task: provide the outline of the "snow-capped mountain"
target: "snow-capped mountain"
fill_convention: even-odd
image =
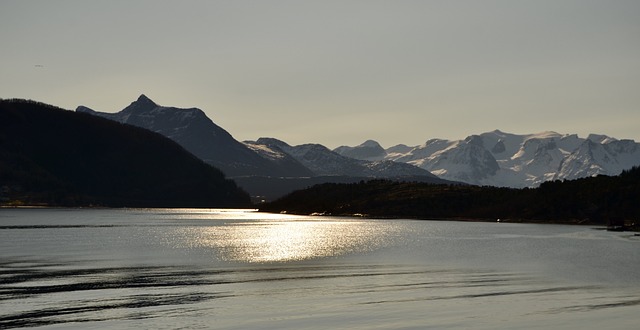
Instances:
[[[97,112],[84,106],[77,107],[76,111],[99,116],[116,121],[144,128],[161,134],[173,140],[202,160],[220,169],[228,176],[260,175],[275,176],[302,176],[311,175],[310,171],[297,162],[289,158],[276,161],[266,159],[235,139],[226,131],[211,121],[202,110],[195,108],[184,109],[172,107],[159,106],[143,94],[138,99],[121,111],[116,113]]]
[[[554,132],[520,135],[496,131],[470,136],[463,140],[454,141],[438,139],[431,139],[421,146],[410,147],[399,145],[386,149],[383,159],[412,164],[421,167],[442,178],[474,184],[515,187],[534,187],[546,181],[572,179],[597,175],[616,175],[624,170],[640,164],[640,144],[630,140],[619,140],[603,135],[592,134],[585,138],[581,138],[574,134],[561,134]],[[361,154],[356,151],[365,144],[354,147],[342,147],[334,150],[339,153],[362,159]],[[368,140],[367,145],[373,144]]]
[[[630,140],[617,140],[607,137],[603,139],[596,137],[589,136],[585,141],[561,162],[559,171],[553,179],[573,179],[597,174],[616,175],[620,173],[624,170],[640,164],[640,144]]]
[[[412,165],[395,162],[388,160],[371,161],[352,158],[343,156],[319,144],[305,144],[296,146],[292,146],[282,141],[272,138],[261,138],[254,142],[244,141],[249,147],[257,151],[265,154],[265,157],[273,157],[274,154],[281,158],[283,154],[289,155],[311,170],[316,176],[343,176],[376,177],[382,178],[391,177],[414,176],[422,176],[436,179],[437,177],[425,170]]]

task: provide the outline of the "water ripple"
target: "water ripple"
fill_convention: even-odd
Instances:
[[[107,300],[93,301],[83,301],[80,305],[67,307],[38,309],[20,313],[16,313],[8,316],[0,317],[0,328],[4,329],[26,327],[32,327],[71,322],[89,322],[102,321],[110,319],[109,317],[96,317],[106,311],[117,309],[139,309],[149,307],[153,307],[171,305],[193,304],[209,300],[230,297],[230,295],[205,293],[190,292],[179,294],[149,294],[125,296],[121,298]],[[155,317],[151,314],[146,314],[138,314],[137,318],[143,318]],[[82,317],[83,314],[90,314],[91,316]],[[68,316],[76,316],[71,318]]]

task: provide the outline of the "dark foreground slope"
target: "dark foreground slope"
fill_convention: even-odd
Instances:
[[[558,181],[545,183],[536,189],[522,189],[453,185],[437,185],[417,183],[402,183],[380,180],[348,184],[323,184],[304,190],[295,192],[279,200],[261,207],[262,211],[278,212],[283,211],[306,214],[317,212],[336,215],[365,214],[376,217],[403,217],[433,219],[484,219],[509,221],[549,222],[598,224],[625,223],[629,224],[640,220],[640,168],[636,167],[615,177],[601,176],[562,182]]]
[[[94,116],[68,111],[37,102],[20,100],[0,100],[0,204],[37,204],[57,206],[79,206],[90,205],[144,207],[211,207],[248,206],[249,200],[248,195],[237,187],[234,182],[226,179],[220,171],[204,163],[172,141],[160,135],[143,129],[121,124]]]

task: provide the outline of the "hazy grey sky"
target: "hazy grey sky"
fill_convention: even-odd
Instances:
[[[82,104],[99,111],[117,112],[143,93],[161,105],[202,108],[210,118],[240,140],[274,137],[293,144],[316,142],[330,147],[359,144],[373,138],[386,147],[400,143],[418,145],[431,138],[461,139],[469,135],[497,129],[520,134],[551,130],[584,136],[591,132],[640,141],[640,1],[539,0],[401,1],[153,1],[59,1],[1,0],[0,5],[0,98],[28,98],[70,109]]]

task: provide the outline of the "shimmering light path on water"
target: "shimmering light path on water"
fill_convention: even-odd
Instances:
[[[628,233],[612,233],[585,227],[305,217],[224,210],[152,210],[0,210],[0,328],[40,327],[44,328],[157,329],[443,329],[474,328],[634,329],[637,324],[636,314],[640,304],[640,271],[638,249],[640,239]]]

